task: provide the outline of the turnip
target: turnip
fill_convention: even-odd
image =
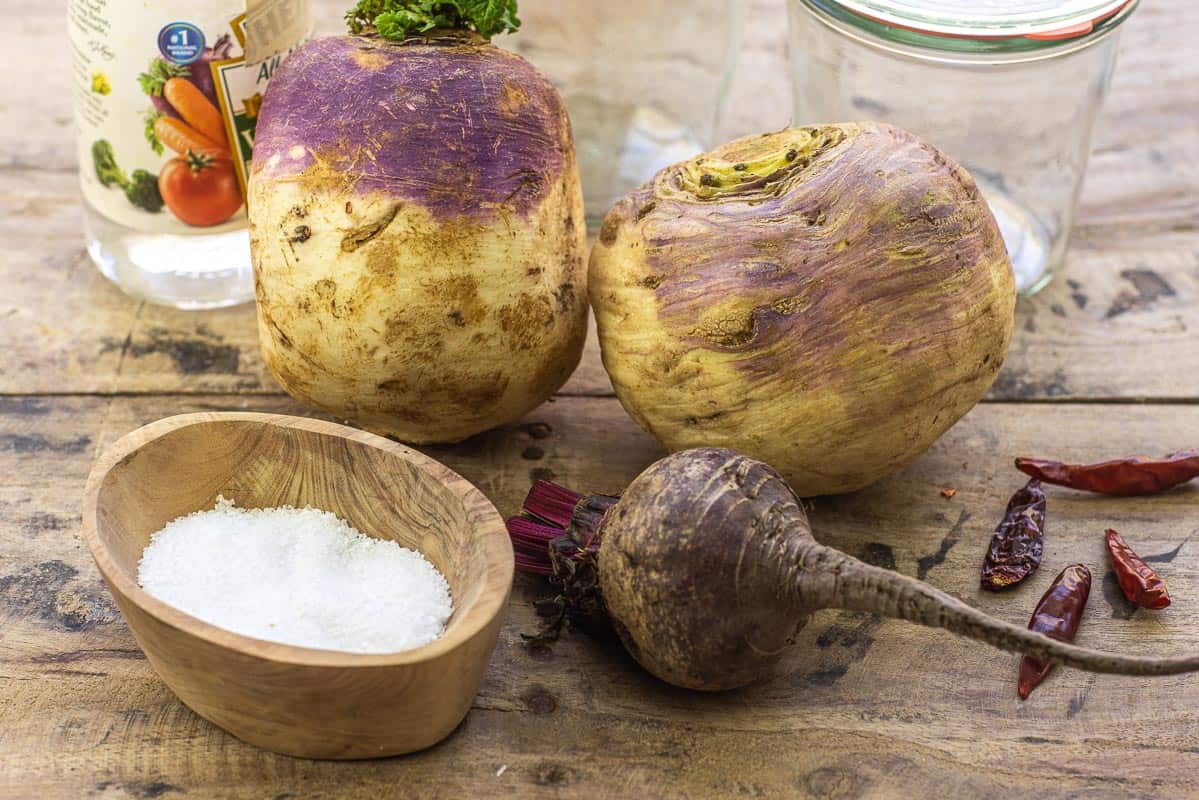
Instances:
[[[299,47],[273,75],[259,118],[249,183],[249,223],[256,280],[260,339],[267,365],[289,393],[377,431],[414,443],[451,442],[519,418],[559,389],[579,362],[586,326],[585,228],[573,139],[563,103],[548,79],[522,58],[490,44],[489,35],[516,28],[515,3],[364,0],[347,15],[355,34],[313,40]]]
[[[769,676],[812,612],[828,607],[870,612],[940,628],[1037,659],[1099,672],[1157,676],[1199,670],[1199,656],[1162,659],[1106,653],[1075,646],[994,618],[916,579],[864,563],[815,541],[799,499],[779,474],[765,464],[727,449],[701,448],[673,454],[648,467],[618,498],[581,496],[550,484],[536,484],[524,507],[535,519],[517,518],[509,522],[520,569],[556,573],[564,583],[564,595],[574,609],[607,615],[626,648],[643,667],[663,681],[695,690],[728,690]]]
[[[798,128],[741,139],[665,170],[610,209],[591,256],[589,283],[605,365],[621,403],[637,421],[670,451],[699,446],[728,446],[770,463],[804,496],[857,490],[911,462],[985,394],[1004,360],[1013,325],[1015,290],[1011,267],[996,223],[970,175],[934,147],[888,125],[863,123]]]

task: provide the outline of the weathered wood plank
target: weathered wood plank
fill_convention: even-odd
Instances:
[[[1080,228],[1068,254],[1064,274],[1038,296],[1018,302],[1015,332],[1005,365],[988,398],[995,400],[1155,399],[1193,401],[1199,396],[1199,231],[1107,234],[1100,228]]]
[[[1135,224],[1161,229],[1194,230],[1199,219],[1199,117],[1199,62],[1190,55],[1194,45],[1194,31],[1181,22],[1192,8],[1185,0],[1141,2],[1133,16],[1124,24],[1110,93],[1094,130],[1092,155],[1080,203],[1078,222],[1081,226]]]
[[[725,696],[673,690],[647,677],[617,647],[574,634],[534,655],[518,635],[535,628],[528,602],[545,589],[535,579],[520,579],[488,677],[466,725],[442,746],[408,758],[353,764],[309,762],[273,756],[235,741],[182,707],[154,676],[112,604],[78,536],[78,493],[95,454],[129,429],[162,416],[192,410],[230,408],[303,411],[284,397],[216,397],[0,398],[0,468],[8,477],[0,496],[0,797],[270,796],[289,792],[304,798],[401,790],[435,798],[504,791],[525,796],[853,796],[886,790],[952,796],[1010,796],[1011,787],[1042,797],[1181,796],[1199,792],[1199,755],[1194,752],[1199,685],[1192,678],[1134,679],[1059,670],[1024,704],[1014,693],[1015,658],[935,632],[865,616],[822,611],[806,628],[790,661],[793,674]],[[1020,623],[1060,567],[1077,560],[1091,564],[1098,581],[1078,641],[1091,646],[1155,653],[1199,650],[1195,586],[1199,586],[1199,487],[1154,498],[1116,501],[1051,490],[1045,564],[1028,585],[1002,596],[977,591],[977,569],[991,530],[1020,477],[1008,464],[1016,453],[1039,453],[1074,458],[1177,448],[1199,425],[1199,407],[1107,407],[1099,422],[1092,407],[991,405],[978,407],[913,467],[863,493],[815,501],[814,524],[821,540],[927,580],[1009,620]],[[660,452],[608,398],[561,398],[531,414],[524,424],[430,452],[478,484],[506,514],[515,510],[530,480],[540,476],[614,492]],[[1101,532],[1107,524],[1122,528],[1143,553],[1166,554],[1161,567],[1176,603],[1161,613],[1129,610],[1106,573]]]

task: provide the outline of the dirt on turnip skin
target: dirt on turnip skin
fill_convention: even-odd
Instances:
[[[673,454],[650,466],[629,485],[618,501],[599,504],[607,510],[597,519],[591,503],[578,504],[586,512],[562,515],[560,495],[547,502],[531,494],[525,510],[540,518],[546,538],[562,530],[546,523],[567,521],[568,538],[552,540],[553,570],[565,581],[568,598],[575,573],[584,581],[590,609],[603,608],[626,648],[643,667],[662,680],[687,688],[711,691],[733,689],[770,676],[813,612],[827,607],[865,611],[945,629],[999,648],[1090,671],[1139,675],[1165,675],[1199,670],[1199,656],[1162,659],[1106,653],[1072,645],[994,618],[918,580],[864,563],[815,541],[800,501],[782,478],[769,466],[727,449],[701,448]],[[528,570],[535,550],[513,536],[520,568]]]

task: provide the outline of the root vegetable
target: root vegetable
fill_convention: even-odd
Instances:
[[[666,169],[612,207],[591,255],[589,282],[604,363],[622,404],[639,423],[670,451],[706,445],[732,447],[774,465],[802,496],[838,493],[861,488],[913,461],[983,396],[1001,367],[1012,331],[1015,291],[1010,264],[994,218],[968,173],[935,148],[886,124],[864,123],[800,128],[745,138]]]
[[[162,116],[153,121],[154,133],[159,141],[180,155],[185,157],[189,152],[227,159],[231,156],[227,148],[203,135],[179,119]]]
[[[272,78],[258,121],[249,184],[251,246],[257,281],[260,340],[267,365],[289,393],[370,428],[413,443],[451,442],[517,419],[558,390],[579,362],[586,326],[585,228],[573,140],[563,102],[547,78],[524,60],[493,45],[484,37],[515,26],[514,3],[436,3],[370,0],[348,15],[359,34],[312,40],[288,57]]]
[[[1097,672],[1160,675],[1199,670],[1199,656],[1163,659],[1107,653],[1079,647],[992,617],[916,579],[864,563],[815,541],[801,503],[779,474],[765,464],[726,449],[701,448],[670,455],[649,467],[629,485],[619,499],[574,497],[578,507],[566,524],[569,533],[551,540],[563,519],[560,489],[548,503],[544,485],[536,486],[524,508],[542,522],[520,521],[514,543],[525,569],[550,566],[564,583],[564,595],[574,606],[605,610],[625,647],[642,666],[664,681],[690,689],[729,690],[770,675],[812,612],[828,607],[867,611],[946,630],[1048,663],[1059,663]],[[540,535],[543,546],[539,554],[535,539]]]
[[[164,83],[163,93],[165,97],[188,125],[206,138],[223,147],[227,147],[227,139],[220,112],[217,108],[196,85],[186,78],[174,77]]]

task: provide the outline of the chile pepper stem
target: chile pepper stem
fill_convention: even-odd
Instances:
[[[935,628],[942,628],[962,636],[984,642],[1000,649],[1030,656],[1044,662],[1053,662],[1093,672],[1136,675],[1165,675],[1199,671],[1199,655],[1165,658],[1126,655],[1094,650],[1058,641],[1042,634],[998,619],[968,605],[960,599],[913,578],[867,564],[833,549],[814,544],[803,552],[799,566],[804,575],[799,583],[804,586],[797,600],[805,609],[836,608],[871,612]]]

